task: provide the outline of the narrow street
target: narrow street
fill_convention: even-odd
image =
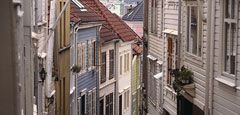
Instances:
[[[0,6],[2,17],[0,21],[1,29],[0,34],[2,38],[0,44],[1,53],[0,70],[1,74],[0,81],[0,115],[240,115],[240,33],[240,0],[235,0],[3,0]]]

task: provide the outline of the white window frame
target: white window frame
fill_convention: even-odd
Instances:
[[[238,0],[234,0],[236,1],[235,6],[236,4],[235,9],[234,13],[235,11],[234,18],[229,18],[225,16],[226,0],[220,0],[220,7],[221,15],[220,13],[221,21],[220,20],[222,29],[221,33],[219,37],[221,38],[221,46],[222,46],[220,50],[220,63],[219,70],[221,71],[221,75],[220,76],[215,78],[215,80],[224,84],[230,87],[234,88],[238,88],[237,85],[237,80],[236,76],[237,72],[237,61],[238,57],[237,52],[239,51],[237,51],[239,47],[238,46],[238,42],[239,42],[237,37],[238,33],[238,29],[235,33],[236,38],[236,42],[235,43],[236,47],[235,52],[236,50],[235,59],[235,74],[230,74],[232,73],[225,72],[225,39],[225,23],[232,24],[230,23],[235,23],[237,30],[238,28],[239,24],[238,23],[238,19],[239,17],[238,12],[239,2]],[[230,3],[231,0],[229,0]],[[231,7],[230,9],[232,9]],[[232,51],[231,53],[233,53]]]
[[[226,77],[229,77],[231,79],[235,79],[237,62],[237,51],[238,43],[237,45],[238,37],[237,39],[238,32],[237,34],[238,24],[238,7],[239,1],[237,0],[229,0],[229,2],[234,1],[235,1],[236,5],[235,3],[235,8],[234,10],[235,14],[231,14],[236,18],[227,18],[225,17],[226,5],[226,0],[222,0],[224,1],[222,5],[223,11],[223,16],[222,14],[223,20],[223,24],[222,22],[223,26],[222,38],[223,36],[222,41],[223,45],[222,49],[223,47],[222,58],[222,75]],[[232,49],[233,51],[231,51],[229,52],[233,54],[232,55],[235,55],[235,68],[234,66],[235,70],[233,75],[231,72],[226,72],[225,69],[225,65],[226,67],[225,61],[226,55],[230,55],[230,54],[225,54],[225,49],[226,51],[225,45],[226,47],[225,40],[226,30],[225,25],[226,27],[225,23],[228,23],[230,25],[229,29],[231,26],[231,24],[235,24],[236,28],[235,26],[236,32],[234,32],[236,40],[235,44],[231,44],[230,47],[233,45],[236,45],[235,54],[234,52],[234,49]],[[229,34],[230,38],[234,35],[232,34]],[[230,42],[234,43],[231,39]],[[231,63],[231,62],[232,61],[228,62]],[[231,66],[230,64],[229,66]],[[231,71],[230,69],[229,71]]]
[[[202,22],[203,16],[203,4],[201,0],[192,0],[190,1],[186,1],[186,16],[187,14],[186,19],[186,49],[187,53],[188,53],[195,56],[200,57],[202,57],[203,43],[203,20]],[[197,49],[196,54],[193,52],[189,50],[193,49],[193,42],[192,44],[190,43],[191,33],[191,26],[188,26],[191,21],[191,16],[189,16],[188,15],[188,11],[189,13],[188,8],[191,7],[197,7],[198,12],[197,27],[197,41],[196,46],[197,44]],[[189,14],[190,15],[191,15],[191,13]]]
[[[158,1],[157,3],[158,0],[151,0],[150,3],[151,3],[150,8],[151,9],[150,14],[150,24],[151,28],[150,29],[150,33],[154,35],[157,35],[157,29],[158,15],[157,16],[158,10],[158,6],[157,8],[158,4],[157,6]]]

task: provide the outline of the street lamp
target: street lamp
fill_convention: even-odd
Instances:
[[[41,80],[42,84],[43,83],[46,77],[47,72],[46,72],[44,68],[42,68],[40,72],[39,72]]]

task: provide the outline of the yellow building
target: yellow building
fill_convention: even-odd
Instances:
[[[65,11],[62,15],[57,25],[56,34],[55,44],[54,55],[54,65],[56,71],[57,69],[58,78],[55,83],[56,91],[56,115],[69,115],[69,104],[70,80],[70,5],[68,2],[68,5]],[[57,0],[57,16],[59,16],[64,6],[68,0]]]

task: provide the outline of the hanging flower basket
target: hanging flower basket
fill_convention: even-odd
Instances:
[[[180,74],[179,80],[183,83],[181,84],[187,85],[185,84],[190,84],[192,82],[192,78],[193,72],[187,69],[183,66],[181,69]]]
[[[74,65],[71,69],[71,71],[75,73],[79,73],[81,69],[82,68],[78,65]]]

